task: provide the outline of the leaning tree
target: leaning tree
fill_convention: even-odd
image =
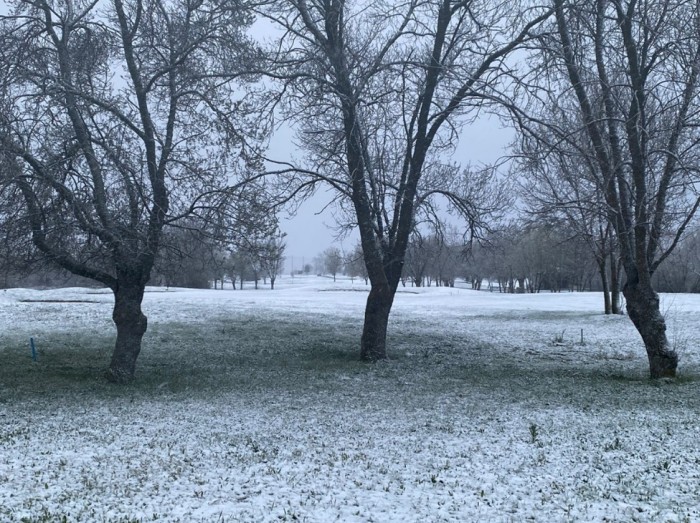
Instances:
[[[471,230],[477,229],[486,200],[468,198],[469,177],[449,180],[446,175],[464,173],[444,163],[456,146],[459,129],[479,112],[502,89],[510,55],[530,38],[530,32],[551,14],[546,8],[532,7],[530,2],[493,2],[486,0],[412,0],[404,2],[347,2],[343,0],[291,0],[276,2],[263,12],[281,32],[273,44],[278,53],[266,72],[282,85],[278,99],[283,115],[294,122],[299,131],[296,137],[307,154],[306,170],[293,166],[279,171],[306,175],[306,181],[327,183],[336,190],[341,207],[349,211],[351,224],[359,229],[364,260],[371,285],[365,311],[360,358],[370,361],[385,358],[388,320],[404,264],[405,254],[418,210],[434,198],[447,199],[469,220]]]
[[[553,0],[555,18],[548,33],[541,38],[539,49],[531,55],[532,75],[523,86],[529,95],[528,116],[521,119],[524,131],[543,145],[537,161],[586,164],[589,175],[593,174],[606,206],[606,218],[615,231],[626,278],[623,288],[628,314],[644,341],[652,379],[676,375],[678,355],[666,336],[666,325],[652,281],[652,275],[682,239],[699,206],[700,152],[697,129],[700,124],[700,96],[698,81],[700,70],[700,4],[693,0]]]
[[[219,0],[77,0],[65,2],[16,0],[10,3],[11,13],[0,16],[0,151],[4,158],[0,184],[22,195],[24,219],[30,226],[33,242],[46,258],[73,273],[96,280],[114,291],[113,319],[118,333],[107,377],[116,382],[131,381],[148,322],[140,307],[161,241],[164,226],[207,206],[221,206],[223,191],[237,173],[248,120],[243,99],[234,79],[258,56],[245,31],[253,21],[245,3]]]

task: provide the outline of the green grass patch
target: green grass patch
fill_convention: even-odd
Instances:
[[[359,361],[359,331],[356,322],[311,322],[301,317],[263,318],[256,315],[244,315],[231,318],[217,318],[205,323],[157,323],[150,326],[145,337],[137,365],[136,381],[125,388],[136,393],[152,394],[183,392],[190,394],[209,393],[214,390],[232,392],[263,387],[279,389],[304,387],[305,380],[321,376],[362,372],[367,365]],[[0,351],[3,361],[0,372],[3,393],[0,398],[40,395],[56,395],[90,391],[113,395],[121,389],[105,382],[103,374],[109,362],[115,339],[114,332],[98,333],[84,330],[70,333],[45,333],[35,338],[39,361],[32,361],[29,341],[5,336],[0,338]]]
[[[531,354],[502,349],[447,331],[391,325],[388,343],[390,360],[369,365],[359,360],[359,342],[362,326],[359,318],[321,315],[310,318],[291,312],[272,316],[249,313],[213,318],[205,322],[153,322],[145,336],[134,383],[124,387],[113,386],[104,380],[103,373],[109,362],[114,342],[114,331],[94,332],[85,329],[74,332],[39,333],[35,339],[38,351],[38,362],[32,362],[28,340],[6,337],[0,338],[0,351],[3,361],[0,371],[0,402],[37,397],[65,397],[100,400],[125,396],[147,399],[167,396],[171,400],[208,397],[212,395],[291,394],[299,397],[331,395],[337,398],[339,391],[355,397],[384,393],[395,396],[397,386],[402,393],[429,398],[433,394],[496,394],[507,403],[537,403],[544,400],[553,405],[572,403],[588,404],[588,397],[580,391],[589,388],[614,394],[630,387],[642,391],[643,399],[658,386],[645,379],[644,368],[638,371],[607,369],[605,360],[595,365],[580,366],[572,360],[552,358],[546,350]],[[671,395],[680,388],[700,386],[699,374],[691,372],[676,379],[668,390]]]

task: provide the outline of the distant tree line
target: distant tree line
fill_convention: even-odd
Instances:
[[[412,233],[407,252],[406,261],[401,281],[404,286],[454,286],[457,280],[462,279],[474,289],[505,293],[572,292],[591,291],[607,293],[604,312],[617,314],[623,312],[620,299],[621,283],[625,277],[617,252],[612,248],[608,262],[601,267],[589,240],[565,223],[533,223],[512,224],[492,233],[473,245],[467,245],[454,235]],[[675,293],[700,293],[700,231],[694,231],[685,238],[654,275],[655,284],[660,292]],[[358,244],[354,250],[344,255],[338,247],[329,247],[316,258],[316,273],[335,276],[340,272],[350,278],[368,279],[361,258],[361,248]]]

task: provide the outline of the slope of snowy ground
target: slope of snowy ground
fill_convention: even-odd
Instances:
[[[210,291],[150,289],[143,307],[150,320],[135,384],[124,388],[108,385],[100,378],[113,344],[112,295],[102,289],[0,290],[0,521],[223,521],[476,521],[482,522],[559,521],[700,521],[700,295],[664,296],[663,303],[669,322],[669,335],[681,353],[681,376],[675,381],[651,382],[646,379],[646,358],[640,341],[627,317],[604,317],[599,294],[506,295],[446,288],[400,289],[392,314],[389,338],[391,360],[371,366],[356,361],[366,290],[363,283],[311,278],[281,279],[276,290]],[[40,360],[32,363],[28,339],[34,337]]]

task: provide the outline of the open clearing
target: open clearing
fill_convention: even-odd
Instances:
[[[627,317],[604,317],[599,294],[504,295],[445,288],[409,289],[398,294],[389,328],[390,361],[370,365],[357,361],[365,294],[365,284],[309,278],[279,280],[277,290],[209,291],[150,289],[143,304],[150,323],[133,386],[111,387],[100,377],[109,360],[115,333],[111,320],[112,294],[96,289],[0,290],[0,521],[130,522],[135,521],[355,521],[359,522],[508,521],[700,521],[700,296],[664,295],[671,340],[680,348],[681,376],[675,381],[649,382],[643,345]],[[29,337],[35,339],[39,361],[32,363]]]

